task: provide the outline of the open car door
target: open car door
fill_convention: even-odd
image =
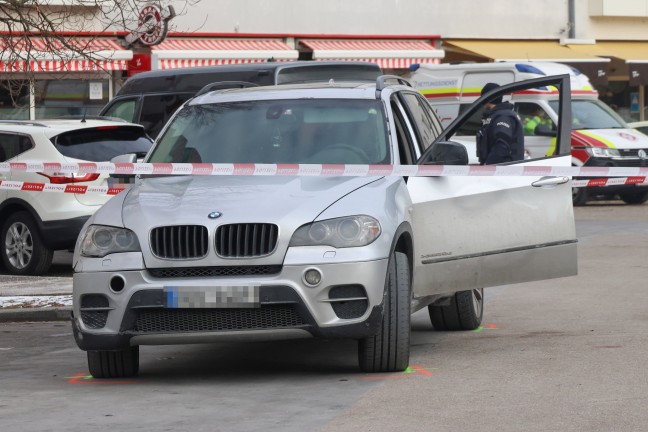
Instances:
[[[412,223],[416,234],[413,289],[415,297],[568,276],[577,274],[577,244],[573,211],[571,177],[513,176],[457,177],[410,177],[406,183],[413,201]],[[448,127],[421,156],[418,163],[423,164],[430,160],[436,145],[450,140],[459,127],[488,101],[500,96],[543,86],[556,86],[560,92],[559,119],[556,149],[553,156],[508,163],[506,165],[571,166],[570,131],[571,124],[569,75],[561,75],[514,83],[499,87],[480,98]]]

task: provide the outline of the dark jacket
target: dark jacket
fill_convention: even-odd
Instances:
[[[482,126],[477,134],[477,154],[480,164],[487,165],[520,160],[524,160],[524,141],[523,128],[520,119],[513,109],[513,105],[507,101],[496,105],[493,109],[485,111],[482,118]]]

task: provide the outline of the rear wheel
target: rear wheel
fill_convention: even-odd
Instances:
[[[483,314],[484,297],[483,296],[483,289],[475,289],[455,293],[449,300],[445,298],[445,303],[428,305],[428,309],[431,321],[436,330],[447,331],[472,330],[476,329],[481,325]]]
[[[627,204],[642,204],[648,200],[648,191],[644,191],[640,192],[628,192],[619,194],[620,198]]]
[[[377,335],[359,340],[358,352],[360,368],[366,372],[395,372],[404,370],[409,366],[410,343],[410,321],[411,305],[409,264],[406,254],[394,252],[389,261],[389,266],[385,289],[385,295],[383,309],[383,320],[380,331]]]
[[[90,374],[95,378],[117,378],[132,377],[137,375],[139,368],[139,347],[137,346],[122,350],[112,351],[87,351],[87,357]]]
[[[40,275],[46,272],[49,268],[51,264],[53,256],[53,251],[45,246],[42,240],[41,235],[31,214],[25,211],[20,211],[9,216],[2,226],[0,237],[2,243],[0,249],[0,255],[5,268],[10,273],[18,275]]]

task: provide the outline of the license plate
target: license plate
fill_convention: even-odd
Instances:
[[[260,307],[258,286],[222,286],[220,287],[165,287],[166,303],[166,308],[251,308]]]

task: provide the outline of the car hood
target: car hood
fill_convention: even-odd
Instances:
[[[178,223],[205,223],[210,212],[219,212],[223,214],[218,223],[247,222],[276,222],[290,214],[298,215],[303,223],[310,221],[330,205],[350,192],[374,181],[376,177],[253,177],[233,176],[229,177],[195,176],[149,178],[134,186],[126,198],[124,204],[124,221],[126,226],[145,221],[149,226],[164,225]]]
[[[172,176],[143,179],[133,186],[124,201],[123,210],[124,227],[134,230],[141,242],[145,261],[150,265],[156,266],[161,264],[144,244],[148,240],[150,230],[155,227],[177,225],[204,225],[213,233],[218,225],[233,223],[276,223],[280,229],[279,249],[286,248],[290,237],[299,226],[312,221],[323,211],[336,201],[355,190],[375,181],[378,177],[307,177],[231,176]],[[212,220],[207,216],[214,211],[222,215]]]
[[[648,137],[645,135],[633,129],[627,129],[598,129],[576,130],[572,131],[572,138],[579,138],[583,141],[582,145],[598,147],[606,147],[622,149],[633,149],[648,148]]]

